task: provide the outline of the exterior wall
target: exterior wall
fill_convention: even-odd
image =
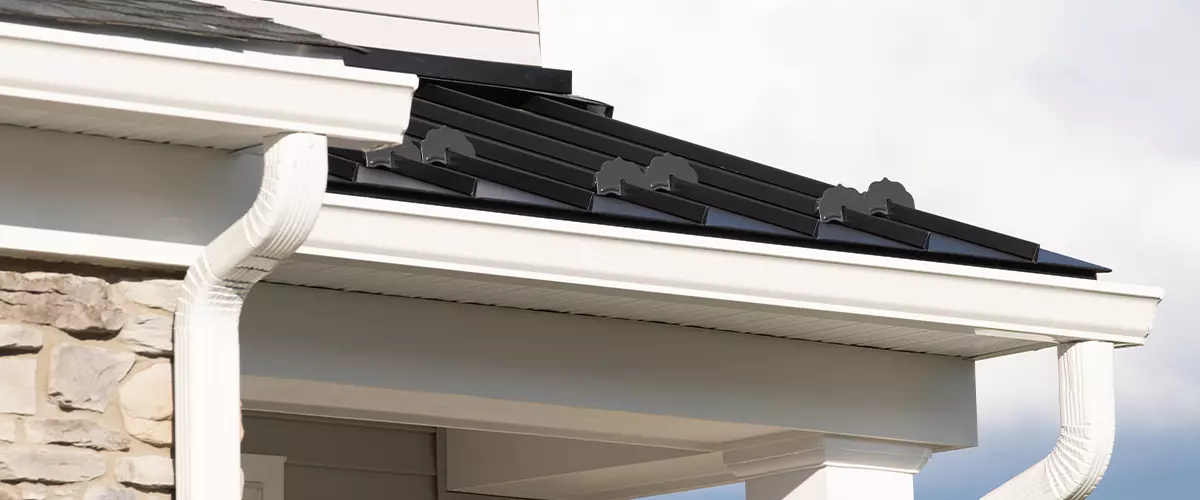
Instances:
[[[243,453],[285,456],[285,490],[287,500],[322,500],[338,498],[433,500],[437,498],[436,436],[434,428],[249,412],[244,417],[245,436],[242,446]]]
[[[256,195],[262,172],[262,158],[258,155],[232,155],[226,152],[199,148],[165,145],[5,126],[0,126],[0,143],[4,146],[0,159],[0,225],[8,225],[199,245],[204,246],[247,211]]]
[[[172,442],[172,315],[180,284],[177,279],[138,272],[7,259],[0,259],[0,499],[91,500],[167,499],[173,487]]]
[[[342,42],[370,47],[540,66],[540,38],[537,0],[288,0],[203,0],[241,13],[272,18],[281,23],[312,31]]]

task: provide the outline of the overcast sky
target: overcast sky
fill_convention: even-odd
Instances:
[[[885,175],[906,185],[922,209],[1042,243],[1043,247],[1116,269],[1104,280],[1163,286],[1168,294],[1147,347],[1118,351],[1119,436],[1112,466],[1093,499],[1117,499],[1194,494],[1187,471],[1200,471],[1200,314],[1200,100],[1200,3],[1193,0],[877,0],[541,0],[543,64],[574,71],[575,93],[614,104],[617,118],[809,176],[862,189]],[[980,448],[935,457],[918,478],[919,500],[975,498],[1041,458],[1051,448],[1058,428],[1054,352],[1042,351],[978,364]],[[701,498],[740,498],[740,486],[689,494]]]

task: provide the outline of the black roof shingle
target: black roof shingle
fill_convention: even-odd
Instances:
[[[188,0],[0,0],[0,21],[45,25],[79,31],[135,36],[162,41],[181,43],[196,43],[296,53],[319,53],[327,51],[336,54],[363,49],[331,40],[307,31],[276,23],[268,19],[236,13],[217,5]]]

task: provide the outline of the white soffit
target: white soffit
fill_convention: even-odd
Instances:
[[[978,359],[1042,347],[1077,339],[1105,340],[1124,345],[1141,345],[1148,333],[1163,292],[1159,289],[972,267],[720,239],[329,194],[320,216],[304,248],[267,279],[275,282],[335,289],[660,322],[800,339]]]
[[[411,96],[417,85],[416,76],[346,67],[338,60],[294,57],[181,45],[0,22],[0,124],[155,142],[235,150],[260,144],[263,137],[285,132],[309,132],[328,136],[334,144],[363,148],[399,142],[408,123]]]

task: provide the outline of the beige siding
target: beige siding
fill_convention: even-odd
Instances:
[[[433,500],[437,499],[436,458],[436,435],[433,428],[247,412],[244,419],[246,435],[242,447],[243,453],[286,456],[285,489],[288,500],[323,500],[335,498],[366,498],[384,500]]]
[[[540,65],[540,40],[537,32],[536,3],[524,0],[501,0],[495,6],[483,8],[491,0],[456,0],[444,2],[385,2],[381,0],[309,0],[306,4],[325,4],[329,7],[270,0],[204,0],[245,14],[271,18],[281,23],[315,32],[332,39],[356,45],[414,52],[533,65]],[[516,6],[515,12],[506,6]]]
[[[231,155],[223,151],[0,126],[0,219],[0,225],[4,225],[201,245],[210,242],[249,208],[257,192],[262,172],[262,157],[252,155]]]
[[[415,19],[537,33],[539,29],[538,0],[286,0],[286,3],[291,3],[387,15]]]

